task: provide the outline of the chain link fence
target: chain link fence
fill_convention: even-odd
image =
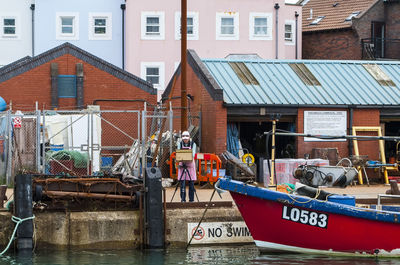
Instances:
[[[12,113],[12,111],[7,111],[0,114],[0,183],[9,185],[13,183],[12,176],[17,174],[17,169],[20,170],[35,171],[38,167],[38,158],[40,154],[37,148],[40,124],[40,111],[23,113],[19,111]]]
[[[180,138],[180,130],[174,129],[174,119],[179,118],[174,116],[172,110],[161,106],[149,107],[145,111],[133,110],[101,110],[96,106],[92,106],[85,110],[60,111],[48,110],[29,112],[17,112],[7,111],[0,114],[0,183],[10,185],[13,181],[12,176],[21,171],[59,176],[120,175],[124,177],[141,178],[146,167],[159,167],[163,178],[170,178],[170,156],[175,150],[177,142]],[[189,113],[189,132],[199,148],[201,144],[201,136],[200,131],[201,113]]]
[[[12,113],[12,111],[7,111],[0,114],[0,183],[9,185],[13,183],[12,176],[16,175],[17,170],[34,171],[38,168],[38,159],[40,155],[39,149],[37,148],[39,140],[38,136],[40,135],[40,111],[30,112],[25,112],[23,113],[19,111]]]
[[[139,177],[140,173],[140,156],[141,152],[140,145],[140,133],[141,129],[140,120],[140,111],[104,111],[95,113],[95,117],[101,120],[102,133],[100,159],[100,171],[109,174],[122,174]]]
[[[160,106],[158,106],[153,109],[143,111],[142,118],[142,141],[144,153],[143,154],[143,158],[145,167],[158,167],[160,170],[163,178],[169,178],[169,168],[170,156],[173,151],[173,144],[175,135],[173,129],[173,114],[172,110],[167,110]]]
[[[198,148],[198,152],[200,151],[201,143],[201,112],[189,112],[188,115],[188,130],[190,134],[191,139],[195,142]],[[175,145],[176,147],[176,142],[179,141],[182,131],[179,129],[181,128],[180,124],[179,124],[175,122],[173,124],[173,131],[174,131],[176,135],[175,139]],[[179,121],[181,120],[181,116],[174,113],[173,119]]]

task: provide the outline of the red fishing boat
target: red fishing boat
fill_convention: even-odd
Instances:
[[[400,213],[393,207],[388,210],[379,210],[368,208],[362,208],[355,206],[355,197],[326,194],[321,194],[319,190],[311,197],[289,194],[251,185],[222,177],[216,185],[217,189],[229,191],[235,202],[254,239],[255,243],[262,252],[292,252],[316,254],[379,256],[400,256]]]

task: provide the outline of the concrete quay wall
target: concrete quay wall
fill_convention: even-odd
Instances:
[[[36,248],[55,248],[62,249],[66,248],[97,249],[112,248],[110,249],[131,248],[136,248],[140,246],[139,211],[111,211],[89,212],[36,212],[34,222],[35,226]],[[166,246],[182,246],[187,244],[187,223],[195,223],[199,222],[204,212],[204,208],[179,208],[177,209],[167,209],[166,214]],[[229,207],[209,208],[202,222],[230,222],[243,220],[239,212],[235,206]],[[0,212],[0,246],[6,246],[12,234],[15,225],[11,220],[12,214],[8,212]]]

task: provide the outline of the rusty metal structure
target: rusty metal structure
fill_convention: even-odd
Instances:
[[[143,185],[139,182],[135,183],[131,183],[123,182],[119,177],[95,177],[91,176],[85,177],[67,177],[57,178],[44,175],[35,175],[33,178],[33,190],[34,200],[40,202],[36,205],[42,209],[87,209],[117,209],[125,208],[130,209],[135,208],[139,208],[139,200]]]

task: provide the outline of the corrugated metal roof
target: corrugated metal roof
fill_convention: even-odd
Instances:
[[[350,105],[381,106],[385,105],[398,106],[400,102],[400,62],[360,61],[333,61],[299,60],[294,61],[266,60],[240,60],[210,59],[201,59],[204,64],[223,91],[224,102],[228,104],[248,105]],[[245,66],[258,82],[243,82],[242,78],[232,66],[235,62]],[[385,82],[377,79],[377,71],[385,78]],[[374,69],[373,73],[367,69]],[[366,66],[373,65],[373,67]]]

